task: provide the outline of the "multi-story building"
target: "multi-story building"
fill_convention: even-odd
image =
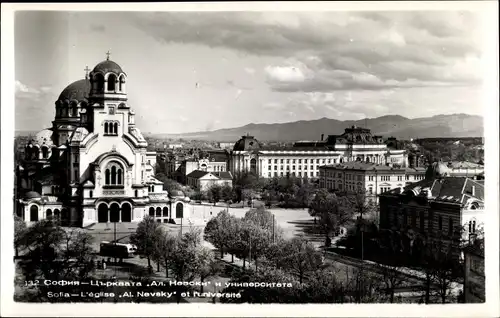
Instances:
[[[55,117],[51,128],[40,131],[25,147],[24,156],[16,170],[16,214],[28,223],[54,217],[60,218],[64,225],[88,226],[94,223],[123,222],[140,222],[144,216],[160,210],[164,217],[177,220],[188,217],[191,209],[189,198],[176,194],[170,194],[163,190],[162,183],[153,177],[156,160],[156,152],[147,152],[148,144],[141,132],[135,125],[135,115],[127,100],[127,75],[118,64],[110,60],[108,55],[108,59],[96,65],[86,77],[67,86],[61,93],[55,104]]]
[[[357,161],[381,164],[389,163],[405,167],[407,163],[406,151],[402,149],[394,149],[385,144],[382,137],[372,135],[369,129],[352,126],[346,129],[343,135],[329,135],[325,140],[322,136],[320,141],[299,141],[288,147],[264,146],[252,136],[243,136],[234,146],[230,156],[229,170],[235,174],[246,172],[251,172],[261,177],[276,177],[288,175],[305,178],[319,178],[319,167],[324,165]]]
[[[455,247],[454,243],[460,244],[484,225],[484,187],[482,183],[466,177],[454,177],[444,176],[439,172],[445,170],[441,163],[437,166],[430,166],[427,172],[426,179],[409,185],[405,187],[398,187],[379,195],[380,213],[380,230],[388,230],[401,236],[402,245],[404,242],[411,244],[402,248],[412,248],[414,240],[442,248]],[[459,248],[453,248],[454,252],[459,256]],[[418,244],[414,246],[422,246]]]
[[[187,180],[186,184],[197,190],[204,191],[208,190],[212,185],[217,184],[221,186],[226,185],[232,186],[232,181],[233,177],[229,171],[221,172],[211,172],[199,170],[195,170],[187,175]]]
[[[485,262],[484,253],[484,240],[479,241],[475,241],[464,249],[464,299],[465,303],[481,303],[485,302],[485,279],[484,260]]]
[[[402,187],[412,182],[416,182],[423,179],[425,175],[425,169],[421,168],[409,168],[394,166],[387,164],[383,165],[381,164],[358,162],[348,162],[342,164],[319,166],[320,173],[319,182],[320,187],[336,191],[346,191],[346,192],[362,190],[366,192],[367,198],[376,200],[377,195],[397,187]]]
[[[173,154],[168,156],[167,163],[167,177],[174,179],[180,183],[187,184],[187,176],[192,172],[197,170],[209,172],[225,172],[229,170],[227,169],[228,163],[228,151],[212,150],[207,150],[188,155],[184,154],[178,155]]]

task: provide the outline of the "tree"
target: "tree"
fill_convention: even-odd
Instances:
[[[288,241],[287,241],[284,247],[286,255],[283,260],[286,268],[287,268],[298,274],[300,283],[302,283],[304,277],[307,273],[318,270],[322,264],[322,256],[316,249],[312,243],[306,241],[304,237],[295,237]]]
[[[93,263],[94,259],[92,247],[93,238],[88,233],[82,232],[78,229],[66,231],[56,223],[51,220],[43,220],[39,221],[27,228],[22,239],[26,248],[25,258],[19,264],[25,280],[33,281],[37,280],[41,281],[45,280],[58,281],[81,281],[87,279],[93,271]],[[76,286],[64,286],[52,287],[41,284],[37,287],[37,292],[32,295],[37,301],[58,301],[47,298],[47,291],[62,291],[75,292]]]
[[[26,224],[20,217],[16,216],[14,218],[14,238],[15,256],[18,257],[19,255],[19,249],[23,247],[24,243],[25,233],[27,229]]]
[[[226,210],[222,210],[224,211],[219,212],[216,217],[209,220],[206,225],[204,231],[204,236],[205,240],[213,244],[220,251],[222,259],[224,255],[224,249],[227,245],[228,240],[232,235],[236,235],[236,233],[232,231],[230,224],[230,219],[233,218]]]
[[[268,233],[270,241],[275,241],[279,239],[283,236],[283,230],[276,223],[274,215],[268,210],[261,206],[260,208],[251,209],[247,211],[242,221],[247,221],[252,223],[263,229]]]
[[[390,303],[394,303],[395,289],[402,285],[406,279],[401,273],[398,266],[382,265],[378,265],[378,269],[382,277],[383,284],[385,285],[385,292],[389,297]]]
[[[157,231],[161,232],[156,235],[157,239],[155,242],[155,251],[153,259],[159,264],[162,263],[164,264],[166,277],[169,278],[169,261],[173,254],[175,250],[176,238],[172,236],[169,232],[164,231],[161,227],[158,227]]]
[[[222,187],[218,184],[214,184],[210,186],[207,193],[210,200],[213,202],[213,203],[215,207],[216,203],[220,201],[222,192]]]
[[[130,236],[130,242],[137,246],[137,254],[142,255],[147,258],[148,262],[148,268],[151,268],[151,260],[154,255],[155,251],[155,243],[158,239],[159,232],[158,230],[159,224],[151,217],[148,215],[139,223],[135,233]]]
[[[337,230],[339,227],[344,225],[352,219],[352,210],[343,208],[339,205],[339,201],[336,195],[328,192],[326,189],[319,189],[316,193],[310,205],[309,212],[311,216],[319,218],[319,224],[323,229],[325,236],[325,246],[331,246],[331,241],[330,236],[331,232]]]
[[[214,256],[213,251],[206,247],[200,246],[196,251],[195,256],[196,254],[196,259],[193,261],[196,263],[195,268],[196,273],[200,276],[201,287],[200,292],[203,293],[203,282],[211,276],[217,275],[221,270],[220,264],[215,260]]]
[[[233,196],[233,191],[232,187],[228,184],[224,184],[221,188],[221,200],[225,202],[225,203],[229,203],[232,200]]]

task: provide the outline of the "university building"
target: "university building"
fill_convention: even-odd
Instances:
[[[378,164],[355,161],[341,164],[320,166],[319,181],[320,187],[335,191],[346,192],[352,192],[361,190],[365,191],[368,199],[377,200],[377,195],[397,187],[403,187],[407,185],[424,179],[426,169],[422,168],[412,168],[396,166],[389,164]]]
[[[16,169],[16,214],[28,223],[57,216],[64,225],[88,226],[94,223],[123,222],[140,222],[145,215],[160,216],[157,220],[165,222],[171,219],[178,221],[189,216],[192,209],[189,198],[180,193],[170,194],[163,190],[163,183],[154,178],[154,169],[156,162],[156,152],[147,152],[148,145],[141,132],[135,125],[135,114],[127,101],[127,75],[118,64],[106,58],[82,79],[73,82],[64,89],[55,103],[55,117],[51,128],[41,130],[26,146],[23,157]]]
[[[299,141],[288,147],[264,146],[252,136],[243,136],[234,146],[230,155],[229,170],[235,174],[246,172],[251,172],[261,177],[270,178],[290,175],[305,178],[320,178],[320,166],[332,164],[356,161],[383,164],[389,163],[405,167],[409,164],[405,150],[388,147],[381,136],[374,136],[369,129],[353,126],[345,129],[343,135],[330,135],[318,141]]]
[[[451,247],[455,253],[459,254],[458,244],[468,239],[470,235],[476,234],[484,225],[484,185],[482,181],[464,177],[447,176],[448,168],[442,163],[438,163],[429,167],[424,180],[406,186],[392,189],[379,195],[380,213],[380,229],[392,234],[400,239],[402,249],[411,253],[414,247],[421,247],[425,245],[429,248],[447,249]]]

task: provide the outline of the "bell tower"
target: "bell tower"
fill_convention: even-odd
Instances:
[[[89,75],[90,86],[89,103],[92,114],[92,121],[90,129],[94,132],[107,138],[120,137],[128,131],[129,117],[130,108],[127,101],[128,101],[126,89],[127,75],[118,64],[110,59],[111,52],[107,51],[107,59],[96,65]]]

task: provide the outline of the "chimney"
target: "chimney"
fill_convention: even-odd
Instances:
[[[472,196],[473,196],[477,195],[475,194],[476,190],[475,192],[476,189],[474,185],[473,184],[471,191]]]
[[[321,134],[321,140],[322,142],[324,138],[324,134]]]

